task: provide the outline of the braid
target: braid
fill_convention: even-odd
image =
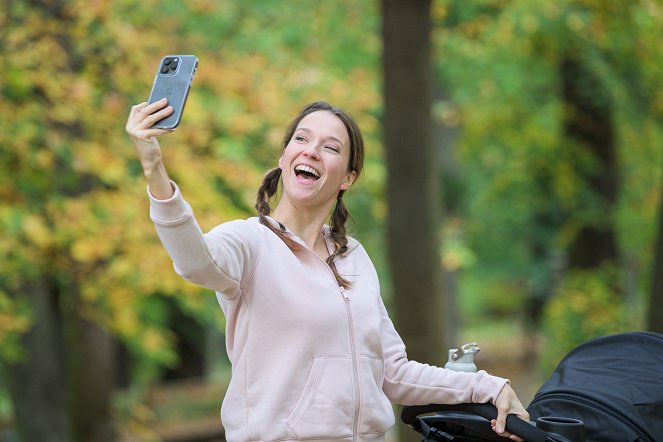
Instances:
[[[261,217],[270,214],[271,210],[269,203],[270,198],[275,195],[278,188],[280,177],[282,172],[280,168],[275,168],[267,173],[257,193],[257,198],[255,207]]]
[[[276,194],[282,171],[280,168],[275,168],[267,173],[257,193],[257,197],[255,207],[258,212],[259,221],[277,235],[291,250],[295,250],[298,246],[297,243],[284,232],[274,226],[267,218],[271,211],[271,208],[269,204],[270,199]]]
[[[332,270],[340,286],[347,289],[351,286],[351,282],[342,277],[337,271],[335,264],[335,260],[347,252],[347,245],[348,241],[346,233],[346,222],[351,216],[344,204],[342,198],[344,191],[339,191],[337,202],[331,217],[330,228],[331,235],[335,248],[334,253],[328,257],[326,261]]]

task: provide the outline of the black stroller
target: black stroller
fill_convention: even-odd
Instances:
[[[583,343],[570,352],[560,363],[549,380],[542,385],[527,409],[533,422],[526,422],[514,416],[507,418],[507,430],[531,442],[663,442],[663,335],[649,332],[633,332],[597,338]],[[489,404],[462,404],[458,405],[432,405],[404,407],[401,416],[402,421],[424,436],[423,441],[446,441],[465,442],[506,441],[491,430],[489,421],[497,416],[496,408]]]

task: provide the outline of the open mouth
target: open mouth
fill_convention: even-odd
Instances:
[[[310,166],[301,164],[295,167],[294,170],[297,177],[306,181],[317,181],[320,177],[320,173],[315,169]]]

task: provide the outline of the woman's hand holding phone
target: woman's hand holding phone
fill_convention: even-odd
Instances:
[[[156,123],[171,114],[174,108],[170,107],[165,99],[150,104],[144,102],[132,107],[125,128],[131,140],[135,147],[152,195],[158,199],[166,199],[171,197],[174,192],[162,160],[163,159],[161,149],[156,137],[167,134],[173,131],[151,127]]]

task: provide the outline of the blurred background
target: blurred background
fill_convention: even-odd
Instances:
[[[323,99],[346,109],[358,119],[368,146],[364,173],[345,199],[355,219],[349,230],[365,245],[380,274],[384,299],[413,359],[443,365],[449,348],[475,341],[481,348],[476,365],[497,375],[509,377],[525,406],[561,359],[576,345],[596,336],[635,330],[663,331],[663,219],[661,209],[663,150],[663,3],[658,0],[426,0],[341,0],[317,2],[306,0],[142,0],[0,0],[0,441],[223,441],[219,410],[230,371],[224,345],[224,319],[213,294],[183,281],[175,273],[149,219],[145,180],[123,127],[131,106],[147,99],[160,58],[167,54],[196,54],[200,63],[180,128],[161,141],[168,170],[194,208],[204,231],[227,220],[252,216],[255,194],[264,172],[276,165],[280,140],[290,119],[307,103]],[[406,441],[409,430],[396,428],[389,438]]]

